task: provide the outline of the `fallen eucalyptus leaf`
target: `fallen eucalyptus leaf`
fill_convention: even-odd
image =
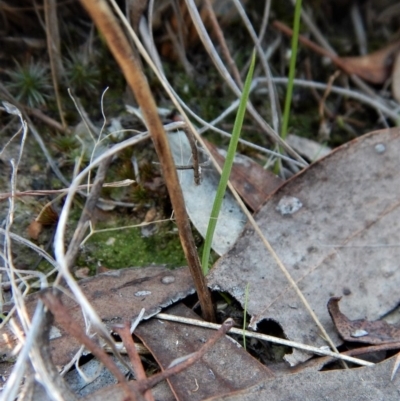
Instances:
[[[365,319],[355,320],[350,320],[340,311],[339,306],[340,297],[332,297],[328,303],[328,310],[337,329],[340,335],[344,340],[352,342],[358,342],[372,344],[381,344],[391,342],[396,342],[400,341],[400,328],[394,326],[389,324],[385,321],[379,320],[371,322]]]
[[[162,266],[150,266],[143,268],[133,268],[113,270],[80,281],[79,284],[91,304],[97,312],[110,331],[115,324],[134,320],[139,314],[142,308],[145,308],[145,320],[156,314],[163,308],[195,292],[189,269],[185,268],[170,270]],[[67,332],[58,328],[53,328],[54,337],[50,340],[50,346],[54,363],[61,366],[67,364],[81,345]],[[17,341],[10,329],[7,327],[2,330],[2,336],[0,340],[0,351],[3,357],[9,357]],[[74,300],[62,294],[61,301],[69,309],[73,319],[80,322],[83,328],[85,324],[80,307]],[[32,316],[35,309],[38,297],[41,291],[25,298],[25,303],[28,313]]]
[[[400,217],[400,176],[399,172],[400,136],[399,127],[371,133],[342,146],[289,180],[270,196],[262,208],[255,216],[256,221],[301,290],[330,336],[337,345],[342,343],[326,309],[327,300],[332,296],[344,295],[340,307],[351,320],[363,316],[370,320],[376,320],[399,305],[400,270],[397,265],[400,258],[400,248],[397,242]],[[251,316],[250,326],[256,328],[259,322],[270,319],[281,325],[288,339],[317,346],[326,345],[315,323],[277,265],[253,229],[247,226],[231,250],[215,264],[208,277],[211,289],[228,292],[238,300]],[[311,356],[295,350],[284,358],[293,365]],[[245,290],[249,284],[248,298],[246,303]]]

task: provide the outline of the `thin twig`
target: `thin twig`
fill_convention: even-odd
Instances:
[[[193,161],[194,181],[196,185],[200,185],[201,179],[201,173],[199,161],[199,153],[194,136],[190,129],[189,130],[186,126],[183,130],[189,142],[191,148]]]
[[[147,379],[142,363],[134,343],[129,325],[126,322],[122,327],[114,326],[113,329],[121,338],[125,346],[127,352],[129,356],[131,364],[135,374],[135,379],[138,381],[142,381]],[[149,389],[148,391],[144,392],[144,398],[148,401],[154,401],[154,397]]]
[[[33,196],[40,196],[57,194],[64,193],[66,194],[68,191],[68,187],[63,189],[55,190],[29,190],[21,192],[16,192],[12,195],[16,197]],[[134,183],[134,180],[127,179],[125,180],[108,183],[104,183],[102,187],[110,187],[112,188],[128,186]],[[12,196],[11,192],[7,193],[0,193],[0,201],[8,198]],[[95,184],[85,184],[78,186],[78,189],[86,189],[91,187]]]
[[[57,2],[54,0],[44,0],[45,28],[46,33],[47,49],[49,57],[52,81],[53,83],[55,96],[59,115],[63,127],[67,126],[64,116],[59,87],[62,76],[62,66],[60,50],[61,49],[57,11]]]
[[[204,0],[204,6],[208,14],[208,16],[212,26],[213,32],[216,38],[221,49],[223,55],[226,61],[239,88],[242,88],[243,84],[239,71],[231,55],[228,47],[222,30],[221,29],[214,11],[210,0]]]
[[[339,359],[357,364],[363,366],[373,366],[373,363],[354,358],[338,353],[337,353],[321,348],[310,346],[292,341],[286,340],[276,337],[246,330],[241,329],[231,328],[229,333],[238,334],[241,336],[245,335],[247,337],[255,338],[266,341],[299,349],[319,355],[325,355],[330,356],[335,359]],[[154,318],[182,323],[202,327],[218,330],[220,325],[189,318],[186,318],[162,313],[158,313]]]
[[[319,113],[320,119],[322,122],[325,118],[324,117],[324,112],[326,100],[328,97],[331,91],[333,84],[333,83],[338,76],[339,76],[340,72],[338,69],[336,72],[329,77],[328,83],[323,95],[319,103]]]
[[[99,166],[91,192],[86,201],[85,205],[71,241],[66,255],[66,263],[71,269],[74,264],[79,251],[79,247],[85,235],[88,222],[90,221],[94,210],[95,210],[106,175],[109,166],[111,162],[111,157],[104,160]]]

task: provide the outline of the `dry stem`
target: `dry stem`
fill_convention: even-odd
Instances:
[[[205,319],[211,321],[215,320],[214,312],[210,294],[202,271],[185,206],[181,189],[167,138],[158,114],[155,102],[149,87],[147,80],[142,71],[139,61],[135,56],[125,36],[107,3],[103,0],[95,2],[88,0],[80,0],[89,13],[108,43],[110,49],[118,63],[141,108],[160,161],[174,211],[182,245],[195,285]]]

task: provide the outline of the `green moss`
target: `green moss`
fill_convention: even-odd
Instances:
[[[85,245],[77,263],[80,266],[86,266],[94,270],[100,264],[108,268],[115,269],[133,266],[145,266],[153,264],[164,264],[171,268],[179,266],[186,265],[186,263],[177,232],[171,232],[169,227],[160,227],[158,232],[154,235],[148,238],[142,237],[140,228],[135,228],[113,231],[97,233],[92,236]]]

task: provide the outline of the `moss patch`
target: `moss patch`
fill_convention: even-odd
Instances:
[[[101,265],[111,269],[124,268],[134,266],[147,266],[153,264],[164,264],[171,268],[179,266],[186,265],[186,263],[177,232],[171,230],[173,225],[169,223],[163,227],[160,227],[158,232],[154,235],[146,238],[142,236],[140,228],[133,228],[115,231],[103,232],[94,234],[86,243],[77,262],[78,266],[87,266],[94,272],[97,266]]]

